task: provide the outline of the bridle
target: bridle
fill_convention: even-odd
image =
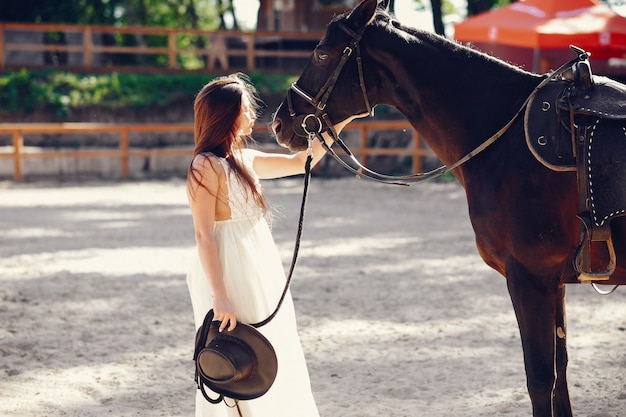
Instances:
[[[346,169],[358,177],[384,183],[409,186],[407,182],[398,182],[402,180],[425,181],[442,175],[457,167],[473,156],[469,155],[450,167],[443,166],[425,173],[418,173],[402,176],[392,176],[379,173],[371,170],[361,164],[337,133],[325,110],[327,102],[329,99],[343,68],[355,50],[360,87],[369,116],[373,116],[373,109],[369,101],[363,73],[362,61],[359,44],[367,26],[363,26],[356,32],[339,22],[338,27],[352,38],[349,43],[343,50],[341,59],[328,79],[315,96],[306,92],[294,82],[290,87],[287,93],[287,102],[290,116],[293,120],[294,133],[299,136],[308,138],[309,144],[316,136],[326,151]],[[327,144],[321,134],[327,130],[335,141],[358,168],[356,169],[341,159],[333,149]],[[292,91],[316,109],[312,113],[298,115],[294,110],[291,95]]]
[[[374,114],[368,98],[364,78],[359,44],[368,25],[364,25],[356,32],[339,22],[338,27],[352,38],[349,43],[344,49],[340,60],[332,74],[315,96],[306,92],[294,82],[290,87],[287,93],[287,101],[290,116],[293,120],[294,133],[299,136],[308,138],[309,146],[313,139],[317,138],[326,151],[345,168],[359,178],[363,178],[383,183],[408,186],[410,183],[399,181],[410,180],[415,183],[433,179],[452,171],[468,161],[491,145],[507,131],[524,110],[530,101],[542,87],[552,80],[558,77],[577,61],[587,59],[589,54],[578,48],[570,47],[577,53],[577,57],[564,64],[541,81],[533,90],[510,120],[498,131],[467,154],[449,166],[444,165],[427,172],[398,176],[382,174],[371,170],[361,164],[337,133],[325,110],[328,101],[343,68],[355,50],[360,87],[369,116]],[[333,139],[342,149],[357,167],[356,169],[342,160],[321,136],[324,131],[329,132]],[[298,115],[294,110],[291,97],[291,92],[295,93],[316,109],[313,113]]]
[[[294,131],[298,136],[307,137],[310,143],[316,136],[325,150],[345,168],[358,176],[375,181],[388,183],[391,178],[383,178],[387,176],[372,171],[361,165],[337,133],[328,115],[324,110],[343,68],[355,50],[360,87],[368,114],[373,116],[373,109],[369,101],[362,68],[362,61],[359,44],[367,26],[363,26],[359,31],[354,31],[341,23],[337,26],[351,37],[349,44],[344,48],[341,58],[333,72],[315,96],[309,94],[296,84],[297,82],[292,83],[287,93],[287,102],[290,116],[293,120]],[[320,134],[325,131],[329,131],[333,139],[356,164],[359,168],[355,169],[340,158],[332,148],[326,142]],[[312,113],[298,115],[294,110],[291,97],[291,92],[296,93],[316,110]],[[374,175],[372,176],[364,173],[364,171]],[[403,183],[396,184],[407,185]]]
[[[341,58],[335,69],[327,81],[320,89],[315,97],[307,93],[294,82],[291,86],[287,94],[287,99],[290,116],[295,119],[301,118],[298,123],[303,129],[301,136],[308,136],[311,132],[322,133],[324,125],[320,116],[323,118],[327,128],[331,126],[327,122],[327,113],[323,114],[328,100],[335,86],[341,72],[355,50],[357,55],[357,63],[360,86],[369,115],[374,115],[368,98],[362,68],[362,64],[359,43],[366,28],[364,25],[357,33],[343,24],[339,24],[339,28],[352,37],[349,45],[344,48]],[[290,91],[294,92],[315,108],[315,113],[311,113],[306,115],[297,116],[293,108]],[[313,125],[313,130],[309,130],[309,122],[312,121],[317,124],[317,129]]]

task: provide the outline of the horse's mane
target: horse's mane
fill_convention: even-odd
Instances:
[[[387,32],[392,33],[404,39],[408,44],[415,43],[425,43],[444,47],[438,50],[446,51],[452,55],[457,57],[461,56],[464,60],[471,59],[475,61],[484,61],[485,64],[492,65],[497,65],[507,69],[522,73],[527,72],[517,66],[482,52],[467,45],[462,44],[457,41],[448,39],[440,35],[405,25],[397,19],[395,15],[385,10],[378,8],[373,21],[369,24],[384,28]]]

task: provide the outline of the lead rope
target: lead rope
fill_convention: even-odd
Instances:
[[[256,323],[250,324],[250,326],[257,328],[261,327],[267,324],[276,316],[287,294],[297,260],[300,244],[303,228],[305,209],[311,173],[311,167],[313,155],[312,141],[315,135],[309,135],[308,139],[307,156],[305,164],[304,185],[297,230],[291,264],[283,292],[279,301],[274,311],[265,319]]]

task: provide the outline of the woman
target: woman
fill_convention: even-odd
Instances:
[[[220,332],[234,329],[237,320],[247,323],[262,321],[273,311],[283,291],[286,279],[283,265],[266,220],[268,205],[263,196],[259,180],[300,174],[304,172],[306,151],[288,155],[263,152],[246,148],[246,136],[251,134],[258,106],[258,99],[255,91],[244,75],[236,74],[215,79],[203,87],[197,96],[194,105],[195,127],[195,144],[194,157],[189,169],[187,187],[189,202],[192,212],[198,255],[187,277],[192,303],[196,328],[200,326],[209,308],[214,310],[216,320],[221,321]],[[276,381],[265,395],[254,400],[234,402],[230,400],[215,405],[207,402],[199,391],[196,400],[196,416],[211,417],[231,416],[254,417],[318,417],[318,412],[312,395],[308,373],[297,330],[293,303],[289,293],[272,322],[258,329],[271,341],[277,355],[279,364]],[[320,161],[325,152],[316,139],[313,144],[314,155],[312,165]],[[352,119],[348,119],[335,126],[338,132]]]

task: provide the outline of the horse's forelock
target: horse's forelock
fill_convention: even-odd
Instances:
[[[381,19],[388,21],[393,21],[397,18],[387,10],[387,9],[378,6],[373,17],[369,24],[370,25],[374,24]],[[333,17],[327,26],[327,29],[332,28],[339,22],[348,20],[354,10],[344,12]],[[357,30],[360,28],[352,28]]]
[[[384,10],[379,10],[376,15],[374,20],[369,24],[372,26],[376,26],[381,28],[385,31],[396,35],[404,39],[408,43],[414,42],[418,40],[418,35],[420,32],[416,29],[405,26],[392,14]]]

